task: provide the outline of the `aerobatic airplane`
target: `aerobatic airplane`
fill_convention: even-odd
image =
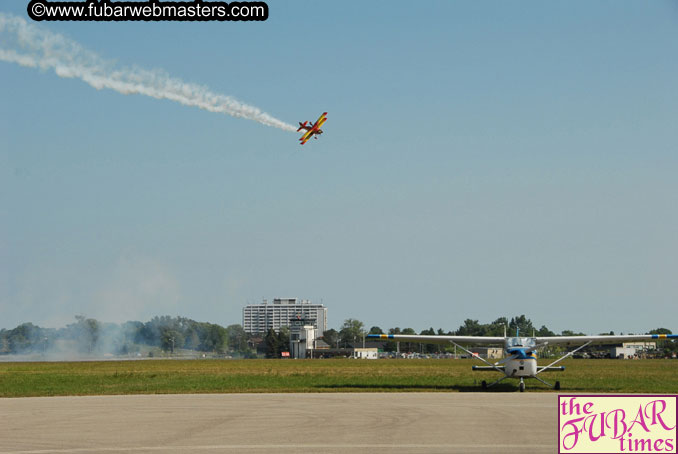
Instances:
[[[327,120],[326,116],[328,112],[324,112],[318,119],[316,122],[307,127],[308,121],[302,122],[298,122],[300,126],[297,132],[304,130],[305,132],[300,139],[301,145],[304,145],[311,137],[315,136],[317,140],[317,136],[323,133],[322,129],[319,127]]]
[[[488,371],[496,371],[504,375],[488,385],[486,381],[482,381],[481,388],[486,389],[495,385],[507,378],[513,378],[520,379],[519,389],[522,393],[525,389],[524,378],[533,378],[556,390],[560,390],[560,382],[556,380],[555,384],[550,384],[537,376],[545,371],[564,371],[564,366],[554,366],[561,361],[587,346],[595,344],[615,344],[632,341],[650,341],[660,339],[673,339],[678,338],[678,334],[609,335],[593,336],[520,337],[518,331],[515,337],[499,337],[464,336],[420,335],[384,334],[370,334],[366,338],[402,342],[422,343],[431,344],[450,344],[454,345],[471,356],[487,364],[486,366],[473,366],[471,370]],[[459,344],[494,345],[503,345],[506,357],[502,360],[493,364],[464,348]],[[548,346],[579,346],[546,366],[537,366],[536,350]]]

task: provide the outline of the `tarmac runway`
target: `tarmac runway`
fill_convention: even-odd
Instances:
[[[468,453],[557,452],[557,395],[549,393],[361,393],[273,394],[154,395],[23,398],[0,399],[0,453],[44,454],[53,453],[204,453],[211,452],[242,453],[362,453]]]

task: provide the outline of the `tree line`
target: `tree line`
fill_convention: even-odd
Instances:
[[[70,352],[76,354],[131,354],[139,351],[141,346],[157,347],[168,352],[184,349],[222,354],[228,352],[236,352],[244,356],[254,355],[253,349],[248,344],[248,337],[241,325],[236,324],[225,327],[213,323],[199,322],[183,317],[157,316],[145,323],[138,321],[129,321],[121,324],[107,323],[83,316],[76,316],[76,321],[62,328],[43,328],[30,323],[24,323],[13,329],[0,329],[0,354],[17,354],[59,352]]]
[[[343,347],[361,346],[363,335],[370,334],[440,335],[475,336],[485,336],[500,337],[506,335],[510,337],[518,335],[522,337],[575,336],[586,334],[569,330],[564,330],[557,334],[544,325],[538,328],[534,326],[533,322],[523,314],[511,318],[501,317],[490,323],[481,323],[477,320],[467,319],[455,330],[446,331],[441,328],[435,331],[432,327],[417,333],[414,329],[397,327],[384,330],[378,326],[372,326],[369,330],[365,329],[363,323],[355,319],[347,319],[339,331],[333,329],[325,331],[324,339],[330,346]],[[446,348],[440,344],[417,344],[405,342],[400,342],[400,350],[406,352],[420,352],[429,354],[445,352]],[[678,343],[671,341],[659,341],[658,345],[666,352],[678,352]],[[395,352],[398,348],[397,343],[388,341],[382,343],[384,351]],[[672,334],[671,330],[664,328],[651,329],[648,334]],[[600,335],[615,335],[613,331],[600,333]]]
[[[373,326],[368,330],[364,329],[364,325],[361,321],[354,319],[346,319],[339,331],[332,329],[325,331],[323,340],[331,346],[343,347],[352,346],[362,343],[363,335],[368,334],[442,335],[477,336],[503,336],[505,329],[508,336],[515,335],[518,331],[524,336],[555,336],[555,333],[543,325],[538,329],[534,327],[532,321],[523,314],[509,319],[501,317],[490,323],[482,324],[478,320],[466,319],[462,325],[456,330],[450,330],[446,331],[441,328],[435,330],[431,327],[418,333],[412,328],[403,328],[397,327],[384,330],[378,326]],[[561,335],[585,335],[582,333],[576,333],[572,331],[563,331]],[[388,343],[387,347],[392,345],[396,343]]]
[[[262,338],[254,337],[246,333],[241,325],[233,324],[226,327],[206,322],[200,322],[184,317],[156,316],[147,322],[131,321],[120,324],[106,323],[80,315],[75,317],[75,322],[61,328],[42,328],[31,323],[24,323],[13,329],[0,329],[0,354],[18,354],[60,352],[94,355],[107,353],[121,355],[138,353],[142,346],[153,347],[172,353],[179,349],[233,355],[250,358],[262,355],[271,358],[279,358],[284,351],[289,351],[290,339],[289,329],[285,326],[278,332],[271,330]],[[344,321],[339,330],[333,329],[326,330],[321,338],[331,348],[349,348],[361,346],[367,334],[406,334],[484,336],[503,336],[505,331],[510,336],[552,336],[557,335],[544,325],[537,329],[525,314],[510,318],[500,317],[490,323],[481,323],[477,320],[467,319],[455,330],[447,330],[430,328],[417,333],[414,329],[397,327],[384,330],[378,326],[372,326],[368,331],[360,320],[350,318]],[[420,351],[424,353],[436,353],[444,350],[442,345],[417,345],[401,342],[401,351]],[[394,342],[386,342],[382,344],[385,351],[396,351],[398,345]],[[665,349],[672,351],[678,350],[676,342],[664,342]],[[650,334],[671,334],[670,330],[663,328],[650,330]],[[585,334],[564,329],[560,334],[566,336]]]

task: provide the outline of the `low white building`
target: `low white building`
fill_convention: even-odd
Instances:
[[[610,352],[610,358],[630,358],[636,356],[640,356],[647,352],[647,351],[656,349],[656,342],[649,342],[637,341],[635,342],[627,342],[623,343],[621,347],[617,346],[611,347]]]
[[[614,346],[616,347],[611,347],[610,352],[610,357],[614,359],[615,358],[619,358],[624,359],[632,357],[637,354],[636,348],[630,347],[626,347]]]
[[[378,359],[378,348],[354,348],[351,357],[355,359]]]
[[[480,358],[489,359],[499,359],[503,358],[503,348],[495,347],[474,347],[469,349],[472,353],[477,354]]]
[[[634,342],[625,342],[621,345],[625,348],[633,348],[639,351],[652,350],[656,349],[656,342],[649,342],[638,341]]]

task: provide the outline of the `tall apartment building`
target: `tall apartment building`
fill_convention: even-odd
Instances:
[[[327,308],[320,304],[314,304],[307,300],[300,300],[296,298],[276,298],[270,303],[266,300],[261,304],[252,304],[248,305],[243,308],[243,328],[247,333],[255,335],[265,335],[271,328],[278,332],[282,326],[290,327],[290,320],[299,316],[304,319],[315,320],[314,325],[317,331],[317,336],[321,336],[327,328]]]

